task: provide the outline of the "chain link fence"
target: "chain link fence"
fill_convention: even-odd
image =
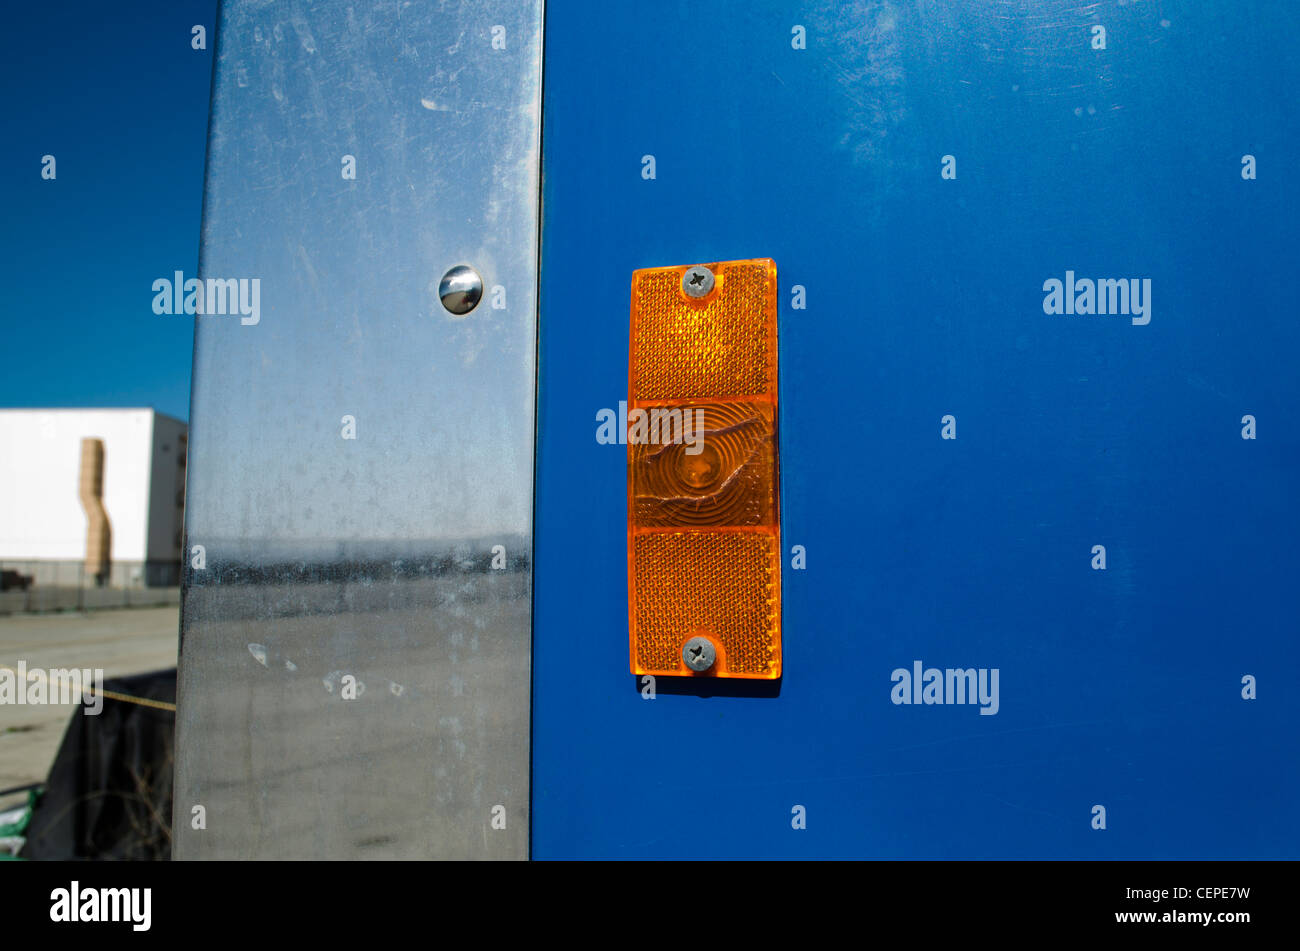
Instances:
[[[38,561],[2,560],[0,568],[0,615],[65,611],[81,611],[114,608],[178,605],[181,598],[178,584],[145,587],[146,566],[140,563],[115,564],[102,585],[92,576],[85,574],[83,563],[76,561]],[[151,565],[147,574],[178,579],[180,567]]]

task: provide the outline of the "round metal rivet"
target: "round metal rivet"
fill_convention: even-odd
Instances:
[[[442,303],[448,312],[457,316],[464,316],[474,309],[481,299],[483,292],[483,282],[477,271],[468,266],[460,265],[450,269],[441,280],[438,293]]]

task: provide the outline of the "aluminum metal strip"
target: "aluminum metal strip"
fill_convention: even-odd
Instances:
[[[531,569],[542,3],[224,2],[219,19],[199,275],[176,275],[176,297],[196,316],[174,812],[176,858],[526,858],[528,853]],[[445,274],[462,265],[481,280],[481,299],[465,314],[452,314],[438,293]]]

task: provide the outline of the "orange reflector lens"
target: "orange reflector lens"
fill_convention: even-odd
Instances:
[[[633,674],[775,679],[781,677],[779,492],[777,442],[777,288],[775,263],[763,259],[635,271],[632,284],[628,425],[628,529],[630,654]]]

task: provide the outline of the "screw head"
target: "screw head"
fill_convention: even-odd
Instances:
[[[709,268],[697,265],[687,269],[683,275],[682,282],[682,289],[685,294],[693,298],[702,298],[711,292],[715,283],[715,276]]]
[[[684,644],[682,654],[684,662],[692,671],[701,672],[711,669],[716,659],[716,650],[714,644],[709,638],[701,636],[693,636]]]
[[[482,277],[471,267],[460,265],[452,268],[444,275],[440,283],[438,293],[444,307],[453,315],[462,316],[473,310],[480,301],[483,291]]]

